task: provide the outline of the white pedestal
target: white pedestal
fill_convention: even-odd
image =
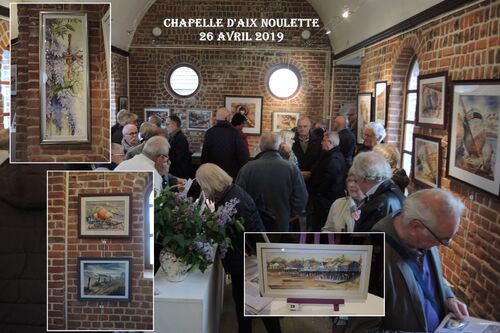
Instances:
[[[224,282],[224,272],[219,258],[217,257],[211,270],[204,273],[197,271],[190,273],[186,280],[176,283],[167,281],[161,267],[155,276],[155,288],[161,293],[154,296],[154,328],[156,333],[219,333],[219,328],[220,316],[222,309],[223,292]]]

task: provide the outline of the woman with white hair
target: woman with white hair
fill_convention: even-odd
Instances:
[[[366,201],[360,206],[361,213],[359,218],[354,227],[354,232],[365,232],[370,231],[374,224],[386,216],[402,208],[404,196],[396,184],[391,181],[392,173],[391,168],[389,164],[382,155],[372,152],[362,152],[355,157],[349,173],[354,176],[361,190],[367,197]]]
[[[281,143],[278,150],[280,154],[284,159],[289,161],[298,166],[298,161],[292,149],[292,148],[294,141],[295,134],[293,131],[287,130],[281,130],[279,134],[281,138]]]
[[[386,160],[389,164],[393,173],[392,180],[400,189],[404,193],[406,188],[409,184],[409,178],[403,168],[400,168],[400,153],[397,147],[393,145],[384,143],[383,144],[379,144],[374,147],[373,151],[382,155]]]
[[[367,124],[363,130],[363,144],[358,147],[357,153],[366,151],[370,151],[378,144],[383,143],[386,133],[384,126],[380,123],[376,122],[371,122]]]
[[[196,172],[196,179],[201,189],[208,199],[214,202],[216,208],[224,206],[228,202],[237,198],[237,201],[235,218],[242,218],[245,231],[264,231],[265,229],[254,201],[246,191],[238,185],[233,183],[233,179],[221,168],[215,164],[211,163],[205,163],[200,166]],[[244,306],[243,295],[244,273],[243,275],[244,257],[244,245],[243,232],[239,231],[232,227],[228,232],[230,236],[233,249],[229,249],[222,261],[226,272],[231,275],[232,291],[239,328],[239,332],[244,332],[247,327],[251,327],[251,319],[243,317],[243,310]],[[279,332],[279,321],[267,317],[264,321],[266,326],[271,325],[271,332],[275,331]]]

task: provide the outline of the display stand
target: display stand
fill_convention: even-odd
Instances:
[[[287,298],[287,304],[288,308],[292,311],[296,311],[300,310],[300,305],[303,304],[332,304],[333,306],[333,310],[336,312],[340,311],[339,310],[339,305],[341,305],[345,304],[345,300],[343,299],[324,299],[304,298]]]

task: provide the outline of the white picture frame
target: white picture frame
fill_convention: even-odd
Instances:
[[[367,299],[373,247],[372,245],[334,245],[312,244],[268,243],[257,243],[257,256],[259,279],[259,290],[262,297],[287,297],[333,299]],[[294,284],[293,280],[299,276],[301,281]],[[304,284],[304,279],[308,279],[310,283]],[[325,282],[329,284],[328,289],[324,287]],[[339,272],[338,268],[346,270]]]

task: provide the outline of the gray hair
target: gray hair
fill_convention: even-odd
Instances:
[[[117,114],[117,121],[121,126],[125,126],[125,125],[135,121],[138,119],[138,116],[135,114],[126,110],[127,109],[121,109]]]
[[[391,167],[394,167],[399,168],[400,154],[399,149],[393,145],[389,144],[379,144],[375,146],[374,146],[372,150],[374,152],[381,154],[387,161]]]
[[[335,131],[325,132],[324,136],[326,135],[331,144],[335,147],[339,145],[340,139],[338,134],[339,133]]]
[[[135,129],[136,132],[137,130],[137,126],[136,126],[132,124],[127,124],[123,127],[122,132],[122,134],[125,135],[129,134],[129,133],[131,129]]]
[[[385,138],[386,134],[385,128],[384,127],[381,123],[375,122],[371,122],[365,125],[365,129],[369,128],[372,129],[376,139],[377,143],[379,143]]]
[[[279,135],[276,133],[270,132],[269,132],[262,134],[262,135],[260,139],[260,151],[278,150],[281,143],[281,139]]]
[[[348,173],[356,177],[363,178],[367,181],[376,183],[384,181],[390,179],[392,176],[392,171],[390,166],[388,162],[379,154],[371,151],[369,152],[364,152],[360,153],[354,158],[353,163]]]
[[[290,130],[281,130],[279,133],[282,143],[286,143],[287,145],[292,146],[294,142],[295,132],[294,132]]]
[[[406,226],[413,220],[419,220],[426,224],[429,227],[436,226],[444,216],[452,217],[454,221],[459,220],[464,210],[464,204],[452,194],[441,189],[426,189],[415,192],[406,198],[403,205],[403,211],[402,216],[403,222]]]
[[[140,129],[139,131],[142,139],[147,140],[152,137],[155,136],[164,134],[163,130],[156,125],[152,123],[148,122],[145,122],[141,124]]]
[[[167,155],[168,157],[170,146],[170,145],[165,137],[161,136],[155,136],[146,141],[146,142],[142,151],[142,154],[151,159],[154,159],[156,156],[161,155]]]

